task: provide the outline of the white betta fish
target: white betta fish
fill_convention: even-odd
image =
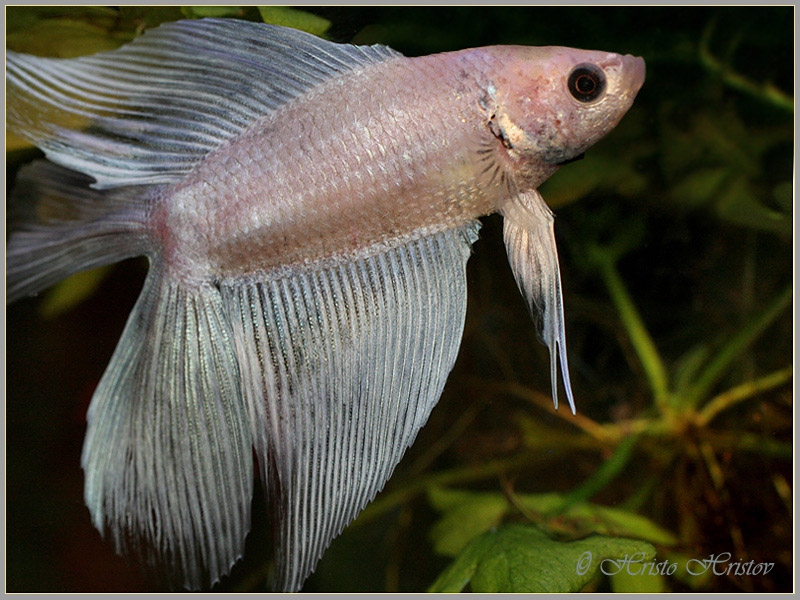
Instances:
[[[575,410],[567,370],[562,300],[552,215],[536,187],[614,128],[631,105],[646,76],[642,58],[559,47],[494,46],[409,59],[386,47],[335,44],[292,29],[232,20],[205,19],[164,24],[118,50],[67,60],[7,53],[8,127],[41,148],[47,157],[24,168],[17,179],[27,202],[7,244],[7,289],[9,301],[33,294],[73,273],[142,254],[151,261],[144,288],[90,404],[83,456],[85,499],[96,527],[123,553],[132,553],[169,574],[174,584],[201,589],[219,580],[242,555],[250,522],[254,456],[266,491],[275,537],[275,590],[299,590],[331,541],[380,490],[435,406],[459,350],[467,301],[465,267],[483,215],[502,212],[509,262],[530,308],[541,316],[541,334],[550,351],[555,404],[559,364],[570,406]]]

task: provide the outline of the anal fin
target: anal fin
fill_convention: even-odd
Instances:
[[[85,498],[96,528],[113,539],[118,553],[138,555],[166,578],[172,587],[207,588],[229,571],[234,561],[242,555],[249,525],[253,480],[251,438],[242,404],[240,386],[230,327],[226,321],[218,290],[211,286],[191,288],[169,279],[156,265],[150,273],[109,365],[94,394],[88,413],[88,428],[81,461],[86,474]]]
[[[243,382],[243,392],[251,414],[252,434],[273,517],[276,551],[275,590],[298,591],[329,544],[383,486],[437,402],[456,357],[463,329],[467,300],[465,266],[477,234],[477,223],[417,240],[383,253],[334,266],[299,270],[296,275],[272,279],[222,282],[221,291],[232,321]]]

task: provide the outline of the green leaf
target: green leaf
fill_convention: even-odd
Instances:
[[[671,186],[670,196],[677,202],[692,208],[702,207],[713,201],[717,196],[724,183],[731,177],[733,170],[730,166],[702,168],[690,172],[680,181]]]
[[[243,17],[244,11],[241,7],[233,6],[190,6],[188,7],[183,7],[182,11],[185,16],[189,18],[210,18],[233,17]]]
[[[431,528],[429,536],[437,553],[449,556],[455,556],[474,538],[498,525],[509,507],[507,500],[500,494],[466,492],[438,487],[429,488],[428,497],[431,505],[444,513],[442,518]]]
[[[111,32],[111,24],[100,21],[77,20],[64,18],[38,20],[28,28],[6,36],[7,49],[43,56],[67,58],[96,53],[115,49],[131,39],[131,36]]]
[[[522,525],[512,525],[487,532],[472,541],[456,559],[429,588],[428,592],[459,592],[469,584],[473,593],[551,593],[579,591],[607,566],[613,571],[620,571],[620,564],[648,562],[655,556],[655,547],[640,541],[596,536],[582,540],[564,543],[552,540],[536,528]]]
[[[181,8],[176,6],[128,6],[119,6],[120,25],[123,29],[130,30],[138,34],[148,28],[155,27],[163,23],[179,20],[185,17],[185,15]]]
[[[675,545],[678,541],[675,535],[659,526],[649,519],[629,511],[591,504],[578,505],[567,511],[566,517],[577,519],[584,519],[595,523],[594,531],[601,533],[634,536],[638,539],[660,545],[669,546]]]
[[[8,48],[37,55],[68,58],[114,49],[132,40],[144,30],[162,23],[184,18],[185,14],[179,7],[152,6],[148,7],[122,6],[117,8],[64,6],[66,7],[9,7],[7,11],[8,22],[6,39]]]
[[[701,567],[702,561],[695,557],[677,553],[667,553],[666,556],[668,563],[675,566],[671,570],[671,574],[674,578],[695,590],[699,590],[706,589],[714,575],[713,569]]]
[[[673,546],[678,543],[675,535],[643,516],[627,510],[602,506],[583,501],[577,502],[567,494],[515,494],[515,501],[524,513],[545,528],[551,520],[558,519],[559,524],[582,536],[597,534],[635,538],[663,546]],[[477,492],[438,487],[431,487],[428,491],[428,499],[433,508],[442,513],[442,518],[433,525],[430,532],[430,538],[437,553],[454,557],[473,539],[499,525],[506,515],[516,510],[504,495],[496,492]]]
[[[610,577],[612,589],[615,593],[662,593],[668,591],[664,576],[657,572],[651,573],[647,571],[631,573],[626,570],[623,570]]]
[[[717,211],[722,218],[736,224],[757,229],[779,233],[788,236],[792,233],[793,220],[791,210],[781,212],[768,207],[761,202],[754,188],[745,177],[740,176],[733,179],[725,190],[721,192],[716,205]]]
[[[576,503],[563,510],[568,497],[560,494],[538,494],[536,495],[517,495],[516,497],[521,506],[531,513],[540,515],[544,518],[558,516],[562,522],[567,522],[582,535],[591,533],[633,537],[660,545],[671,546],[677,543],[676,537],[647,518],[626,510],[607,507],[585,502]]]
[[[331,26],[331,22],[325,18],[300,10],[287,7],[271,6],[259,6],[258,9],[264,22],[272,24],[295,28],[321,37]]]
[[[43,21],[51,21],[55,22],[62,19],[92,23],[98,26],[102,26],[107,29],[112,27],[117,15],[115,8],[96,6],[8,6],[6,10],[6,26],[8,35],[30,29]]]
[[[6,131],[6,142],[5,146],[7,154],[12,152],[34,148],[34,145],[30,142],[9,131]]]
[[[47,292],[39,308],[42,318],[49,319],[54,318],[72,309],[94,293],[102,281],[113,267],[107,266],[77,273],[57,284]]]

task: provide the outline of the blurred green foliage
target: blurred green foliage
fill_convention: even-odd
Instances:
[[[655,556],[655,548],[641,541],[595,536],[566,543],[555,542],[533,526],[509,525],[482,534],[472,540],[453,562],[431,586],[429,592],[461,592],[469,583],[471,591],[478,593],[552,593],[579,592],[601,571],[601,564],[634,556],[636,560],[649,561]],[[583,561],[588,563],[585,569]]]
[[[794,56],[792,7],[579,7],[425,8],[125,7],[7,7],[6,47],[36,54],[65,57],[112,49],[163,21],[210,16],[261,20],[296,27],[339,41],[387,44],[411,56],[489,44],[568,45],[642,55],[647,62],[648,78],[632,110],[612,134],[545,184],[541,191],[557,212],[577,416],[551,411],[547,362],[506,266],[497,219],[488,218],[470,268],[470,305],[462,352],[440,404],[384,492],[332,546],[305,588],[310,591],[576,591],[789,591],[792,585],[793,331]],[[43,340],[112,293],[94,275],[64,282],[39,305],[51,320],[42,324],[30,314],[12,331]],[[12,528],[8,536],[9,590],[85,591],[95,584],[50,572],[50,561],[28,548],[21,530]],[[35,452],[53,429],[31,406],[37,406],[30,386],[9,384],[9,412],[27,424],[29,436],[10,434],[9,462]],[[247,556],[220,590],[261,590],[269,567],[258,513]],[[770,573],[758,577],[691,575],[685,565],[727,551],[737,560],[775,563]],[[607,577],[597,570],[601,557],[618,559],[640,551],[644,561],[663,560],[678,567],[672,575]],[[22,507],[32,468],[10,469],[8,514],[22,523],[41,522]],[[21,370],[47,360],[50,344],[39,343],[12,363]],[[31,155],[12,137],[6,141],[10,168]],[[590,570],[575,570],[586,550],[596,559]],[[85,536],[95,535],[85,515],[76,527]],[[88,308],[70,309],[85,298]],[[126,579],[127,589],[144,589]],[[46,413],[50,396],[37,409]],[[110,331],[111,349],[119,331]]]
[[[431,486],[428,491],[428,500],[433,508],[443,514],[429,532],[436,552],[449,556],[457,556],[471,539],[498,527],[504,519],[516,513],[521,513],[555,538],[566,533],[574,537],[584,537],[591,534],[637,537],[642,540],[665,546],[674,546],[677,542],[675,536],[647,519],[627,510],[600,506],[585,502],[575,502],[562,494],[518,494],[494,492],[476,492]]]

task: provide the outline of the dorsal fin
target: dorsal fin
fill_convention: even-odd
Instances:
[[[190,170],[209,152],[253,122],[326,79],[400,55],[387,47],[336,44],[295,29],[231,19],[182,20],[152,29],[121,49],[73,59],[54,59],[7,52],[8,128],[40,146],[52,161],[95,178],[98,189],[134,184],[174,182]]]

